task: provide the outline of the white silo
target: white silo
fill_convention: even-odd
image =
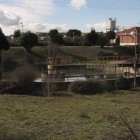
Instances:
[[[109,30],[111,31],[115,31],[116,29],[116,19],[109,18],[110,23],[109,26]]]

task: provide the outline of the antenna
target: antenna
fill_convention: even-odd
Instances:
[[[19,23],[21,24],[21,30],[23,34],[23,22]]]

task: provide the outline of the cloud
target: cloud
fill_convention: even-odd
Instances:
[[[36,33],[37,32],[48,32],[52,29],[56,29],[60,32],[66,32],[70,29],[72,28],[68,25],[66,24],[55,24],[47,23],[43,24],[39,23],[30,23],[28,24],[23,24],[23,31],[26,31],[31,30],[31,31]],[[19,25],[11,26],[8,27],[2,26],[3,31],[6,32],[6,36],[7,35],[13,34],[14,31],[18,29],[22,30],[22,26],[20,23]]]
[[[4,12],[0,10],[0,24],[7,26],[11,26],[19,24],[20,18],[19,16],[12,12]]]
[[[35,32],[48,32],[52,29],[56,29],[60,32],[65,32],[69,29],[68,25],[64,24],[52,24],[48,23],[44,24],[36,23],[32,23],[28,24],[28,25],[25,29],[25,30],[29,30],[29,29]]]
[[[40,17],[50,15],[54,14],[53,13],[53,11],[55,6],[53,2],[53,0],[22,0],[22,5],[19,6],[23,7],[21,6],[24,5],[24,7],[26,10],[27,11],[33,15],[36,15],[37,17],[42,16]]]
[[[86,6],[87,2],[87,0],[71,0],[71,1],[69,5],[73,8],[79,10],[81,7]]]
[[[56,29],[60,32],[65,32],[69,29],[68,25],[64,24],[47,24],[47,26],[48,30],[52,29]]]
[[[8,4],[6,1],[2,1],[0,5],[0,26],[5,30],[3,31],[7,33],[5,34],[12,34],[12,32],[15,32],[11,30],[15,29],[21,28],[21,27],[20,23],[23,22],[24,28],[27,29],[32,23],[34,24],[32,28],[36,26],[38,28],[36,29],[42,30],[43,27],[41,28],[42,24],[39,25],[35,24],[36,22],[41,23],[45,23],[48,16],[53,15],[55,11],[55,5],[53,1],[53,0],[17,0],[9,0]],[[39,29],[40,27],[41,29]]]
[[[53,0],[19,0],[21,1],[17,0],[10,0],[10,2],[9,3],[5,3],[3,2],[0,6],[0,11],[2,11],[4,13],[12,13],[14,15],[19,16],[22,21],[27,23],[32,22],[36,22],[34,21],[39,22],[37,21],[43,22],[46,18],[48,15],[52,15],[54,13],[55,9],[55,3],[54,5]],[[1,20],[0,23],[1,25]]]
[[[91,29],[92,28],[93,28],[97,31],[104,31],[109,28],[109,23],[105,21],[104,22],[91,24],[87,24],[86,27]]]

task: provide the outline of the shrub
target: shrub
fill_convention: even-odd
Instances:
[[[103,90],[100,83],[99,82],[91,81],[77,81],[70,83],[68,87],[68,91],[81,94],[88,94],[93,95],[103,91]]]
[[[115,84],[115,88],[118,90],[126,90],[131,88],[131,84],[129,80],[130,79],[127,79],[121,76],[120,78],[116,80]]]
[[[105,91],[111,91],[115,90],[115,81],[113,80],[107,80],[109,81],[105,81],[103,85]]]
[[[18,81],[22,86],[26,86],[32,83],[35,78],[35,73],[34,69],[30,66],[28,65],[24,65],[24,66],[17,68],[16,72],[15,73],[16,78]]]

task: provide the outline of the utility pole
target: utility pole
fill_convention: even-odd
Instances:
[[[134,37],[135,48],[134,49],[134,88],[136,88],[136,69],[137,55],[137,50],[136,46],[137,48],[136,43],[136,34],[137,36],[136,32],[133,31],[129,34],[132,34],[130,35]]]

